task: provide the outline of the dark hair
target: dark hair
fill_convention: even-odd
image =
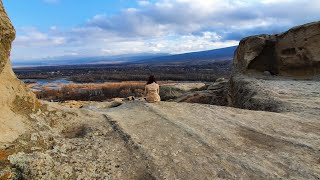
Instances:
[[[148,84],[157,83],[154,76],[152,74],[148,79],[147,85]]]

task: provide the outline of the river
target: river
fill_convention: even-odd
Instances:
[[[28,84],[30,84],[29,87],[32,90],[37,91],[41,91],[43,86],[46,86],[46,88],[55,89],[60,89],[63,85],[70,84],[88,84],[88,83],[84,83],[71,81],[66,79],[31,79],[23,79],[22,81]],[[92,82],[94,83],[89,83],[91,84],[104,84],[101,82]]]

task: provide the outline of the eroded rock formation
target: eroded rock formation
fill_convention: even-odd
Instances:
[[[306,109],[303,105],[296,107],[297,103],[291,103],[298,99],[308,99],[304,96],[307,94],[319,97],[315,90],[307,88],[317,83],[316,81],[308,83],[303,81],[296,81],[291,78],[298,79],[317,80],[320,74],[320,21],[299,26],[293,28],[284,33],[273,35],[260,35],[244,38],[240,43],[235,53],[234,60],[234,71],[229,83],[228,102],[229,106],[246,109],[278,112],[289,111],[301,109]],[[291,88],[292,92],[280,91],[278,88],[280,87],[287,89]],[[308,107],[311,112],[315,109],[312,107]],[[296,97],[292,96],[290,93],[295,94]],[[318,88],[316,84],[314,88]]]
[[[286,32],[281,34],[271,35],[264,35],[252,36],[241,40],[238,48],[236,51],[234,59],[235,72],[240,73],[246,73],[251,71],[262,72],[268,71],[272,74],[276,75],[295,76],[314,76],[320,74],[320,22],[315,22],[292,28]]]
[[[31,93],[21,81],[17,79],[12,69],[10,61],[10,57],[11,45],[15,37],[15,30],[10,21],[4,9],[2,1],[0,1],[0,108],[0,131],[2,132],[0,138],[0,142],[14,140],[25,129],[23,123],[22,124],[23,115],[34,109],[35,100],[35,96]]]

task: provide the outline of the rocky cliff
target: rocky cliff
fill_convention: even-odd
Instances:
[[[25,128],[22,122],[24,118],[22,116],[34,109],[35,97],[26,87],[20,80],[18,80],[12,70],[10,59],[11,44],[15,37],[15,30],[10,21],[5,11],[1,0],[0,2],[0,39],[1,37],[0,46],[0,110],[0,130],[2,133],[0,137],[0,142],[14,140]]]
[[[228,102],[229,106],[247,109],[277,112],[289,111],[307,108],[302,104],[309,105],[304,101],[308,101],[308,96],[313,96],[318,97],[317,89],[320,72],[320,22],[315,22],[292,28],[284,33],[272,35],[260,35],[248,37],[241,40],[234,57],[234,71],[229,83]],[[298,103],[293,101],[300,101],[306,103]],[[315,110],[312,106],[310,112]]]
[[[252,36],[241,40],[234,57],[235,72],[245,73],[252,72],[263,72],[268,71],[271,75],[292,76],[314,76],[320,74],[320,50],[319,46],[320,38],[320,22],[316,22],[307,24],[293,28],[282,34],[268,35],[262,35]]]
[[[286,111],[292,108],[284,105],[289,103],[285,102],[283,93],[277,93],[277,87],[280,86],[284,87],[284,84],[288,84],[287,88],[289,88],[296,92],[302,90],[303,87],[299,87],[299,81],[290,81],[292,78],[304,80],[318,80],[320,76],[320,22],[315,22],[292,28],[284,33],[272,35],[258,35],[245,38],[241,40],[234,56],[234,63],[233,72],[231,77],[229,83],[213,83],[207,91],[201,91],[189,93],[181,93],[176,99],[177,102],[186,102],[219,105],[226,105],[245,109],[271,111],[275,112]],[[307,92],[312,93],[313,89],[306,89]],[[307,84],[309,83],[300,81],[301,84]],[[285,83],[284,79],[290,80]],[[299,97],[304,96],[301,92]],[[290,84],[294,84],[291,89]]]

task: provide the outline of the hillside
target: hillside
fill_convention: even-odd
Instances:
[[[173,55],[167,56],[163,56],[149,59],[145,59],[140,61],[136,61],[135,63],[159,64],[181,64],[186,63],[197,64],[203,62],[212,61],[227,60],[231,60],[237,47],[238,46],[232,46],[234,47],[230,47],[212,50],[207,51],[195,52],[180,54]]]

